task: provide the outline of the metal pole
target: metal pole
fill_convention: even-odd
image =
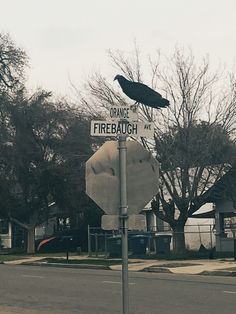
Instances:
[[[99,234],[95,233],[95,256],[98,257],[98,235]]]
[[[118,138],[119,160],[119,175],[120,181],[119,187],[120,193],[120,216],[122,240],[122,294],[123,314],[129,314],[129,304],[128,281],[128,226],[127,203],[127,196],[126,173],[126,157],[127,153],[126,140],[126,136],[121,134]]]
[[[105,244],[104,242],[105,250],[105,258],[109,257],[108,256],[107,245],[107,235],[105,232],[104,236],[104,240]]]
[[[210,240],[211,246],[211,251],[213,248],[213,244],[212,233],[212,229],[214,228],[211,228],[213,226],[210,225]]]
[[[234,259],[236,262],[236,230],[234,230],[233,233],[233,243],[234,245],[233,244],[234,250]]]
[[[91,240],[90,231],[90,227],[88,224],[88,256],[91,256]]]

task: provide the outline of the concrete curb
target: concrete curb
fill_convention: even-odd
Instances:
[[[147,272],[162,273],[174,273],[172,272],[167,268],[161,267],[147,267],[139,271],[142,272]]]
[[[214,276],[229,276],[236,277],[236,271],[227,271],[221,270],[217,270],[215,271],[203,271],[200,273],[197,274],[199,275]]]
[[[202,269],[194,270],[185,266],[183,270],[173,268],[169,267],[164,267],[164,265],[139,265],[142,267],[139,267],[138,263],[133,266],[137,265],[137,270],[135,267],[128,270],[131,272],[135,271],[138,272],[161,273],[193,275],[217,276],[221,276],[236,277],[236,271],[228,269],[220,268],[217,269],[216,265],[212,265],[211,269],[207,264],[205,269],[209,269],[204,271],[204,265]],[[44,261],[25,261],[27,260],[21,261],[19,259],[18,263],[14,263],[6,261],[0,261],[0,264],[11,265],[22,265],[47,267],[70,268],[80,269],[109,270],[121,270],[121,265],[117,268],[118,265],[110,265],[112,266],[104,265],[92,264],[86,263],[88,264],[64,263],[52,263]],[[225,268],[230,267],[227,265],[225,265]]]
[[[47,267],[71,268],[86,269],[95,269],[106,270],[110,270],[109,266],[103,265],[85,264],[75,264],[57,263],[56,263],[38,262],[24,262],[18,265],[36,266]]]
[[[202,271],[198,273],[193,274],[189,273],[184,273],[182,274],[188,275],[196,275],[213,276],[227,276],[236,277],[236,271],[217,270],[216,270],[212,270],[214,271]],[[139,271],[141,272],[145,272],[162,273],[166,273],[175,274],[175,273],[167,268],[159,267],[147,267]],[[182,273],[176,273],[176,274],[180,274]]]

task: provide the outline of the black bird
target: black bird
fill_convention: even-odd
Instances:
[[[116,75],[114,79],[114,80],[118,80],[119,83],[124,93],[130,98],[134,100],[138,103],[141,103],[150,107],[159,109],[160,108],[164,108],[170,105],[169,101],[161,96],[160,94],[149,87],[143,83],[130,81],[121,75]]]

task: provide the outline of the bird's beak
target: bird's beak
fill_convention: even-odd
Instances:
[[[116,75],[113,81],[117,80],[117,76]]]

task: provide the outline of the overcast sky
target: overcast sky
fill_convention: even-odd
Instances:
[[[4,0],[0,0],[0,31],[8,32],[17,45],[24,48],[30,58],[30,69],[28,73],[28,86],[33,88],[41,86],[58,94],[63,95],[70,94],[69,76],[75,86],[81,86],[86,76],[98,69],[105,75],[112,74],[112,69],[107,56],[107,49],[119,49],[129,52],[133,49],[134,39],[144,54],[152,53],[159,48],[164,54],[169,54],[177,44],[184,47],[191,47],[197,58],[208,54],[214,65],[220,62],[230,67],[236,62],[236,0],[230,0],[115,0]]]

